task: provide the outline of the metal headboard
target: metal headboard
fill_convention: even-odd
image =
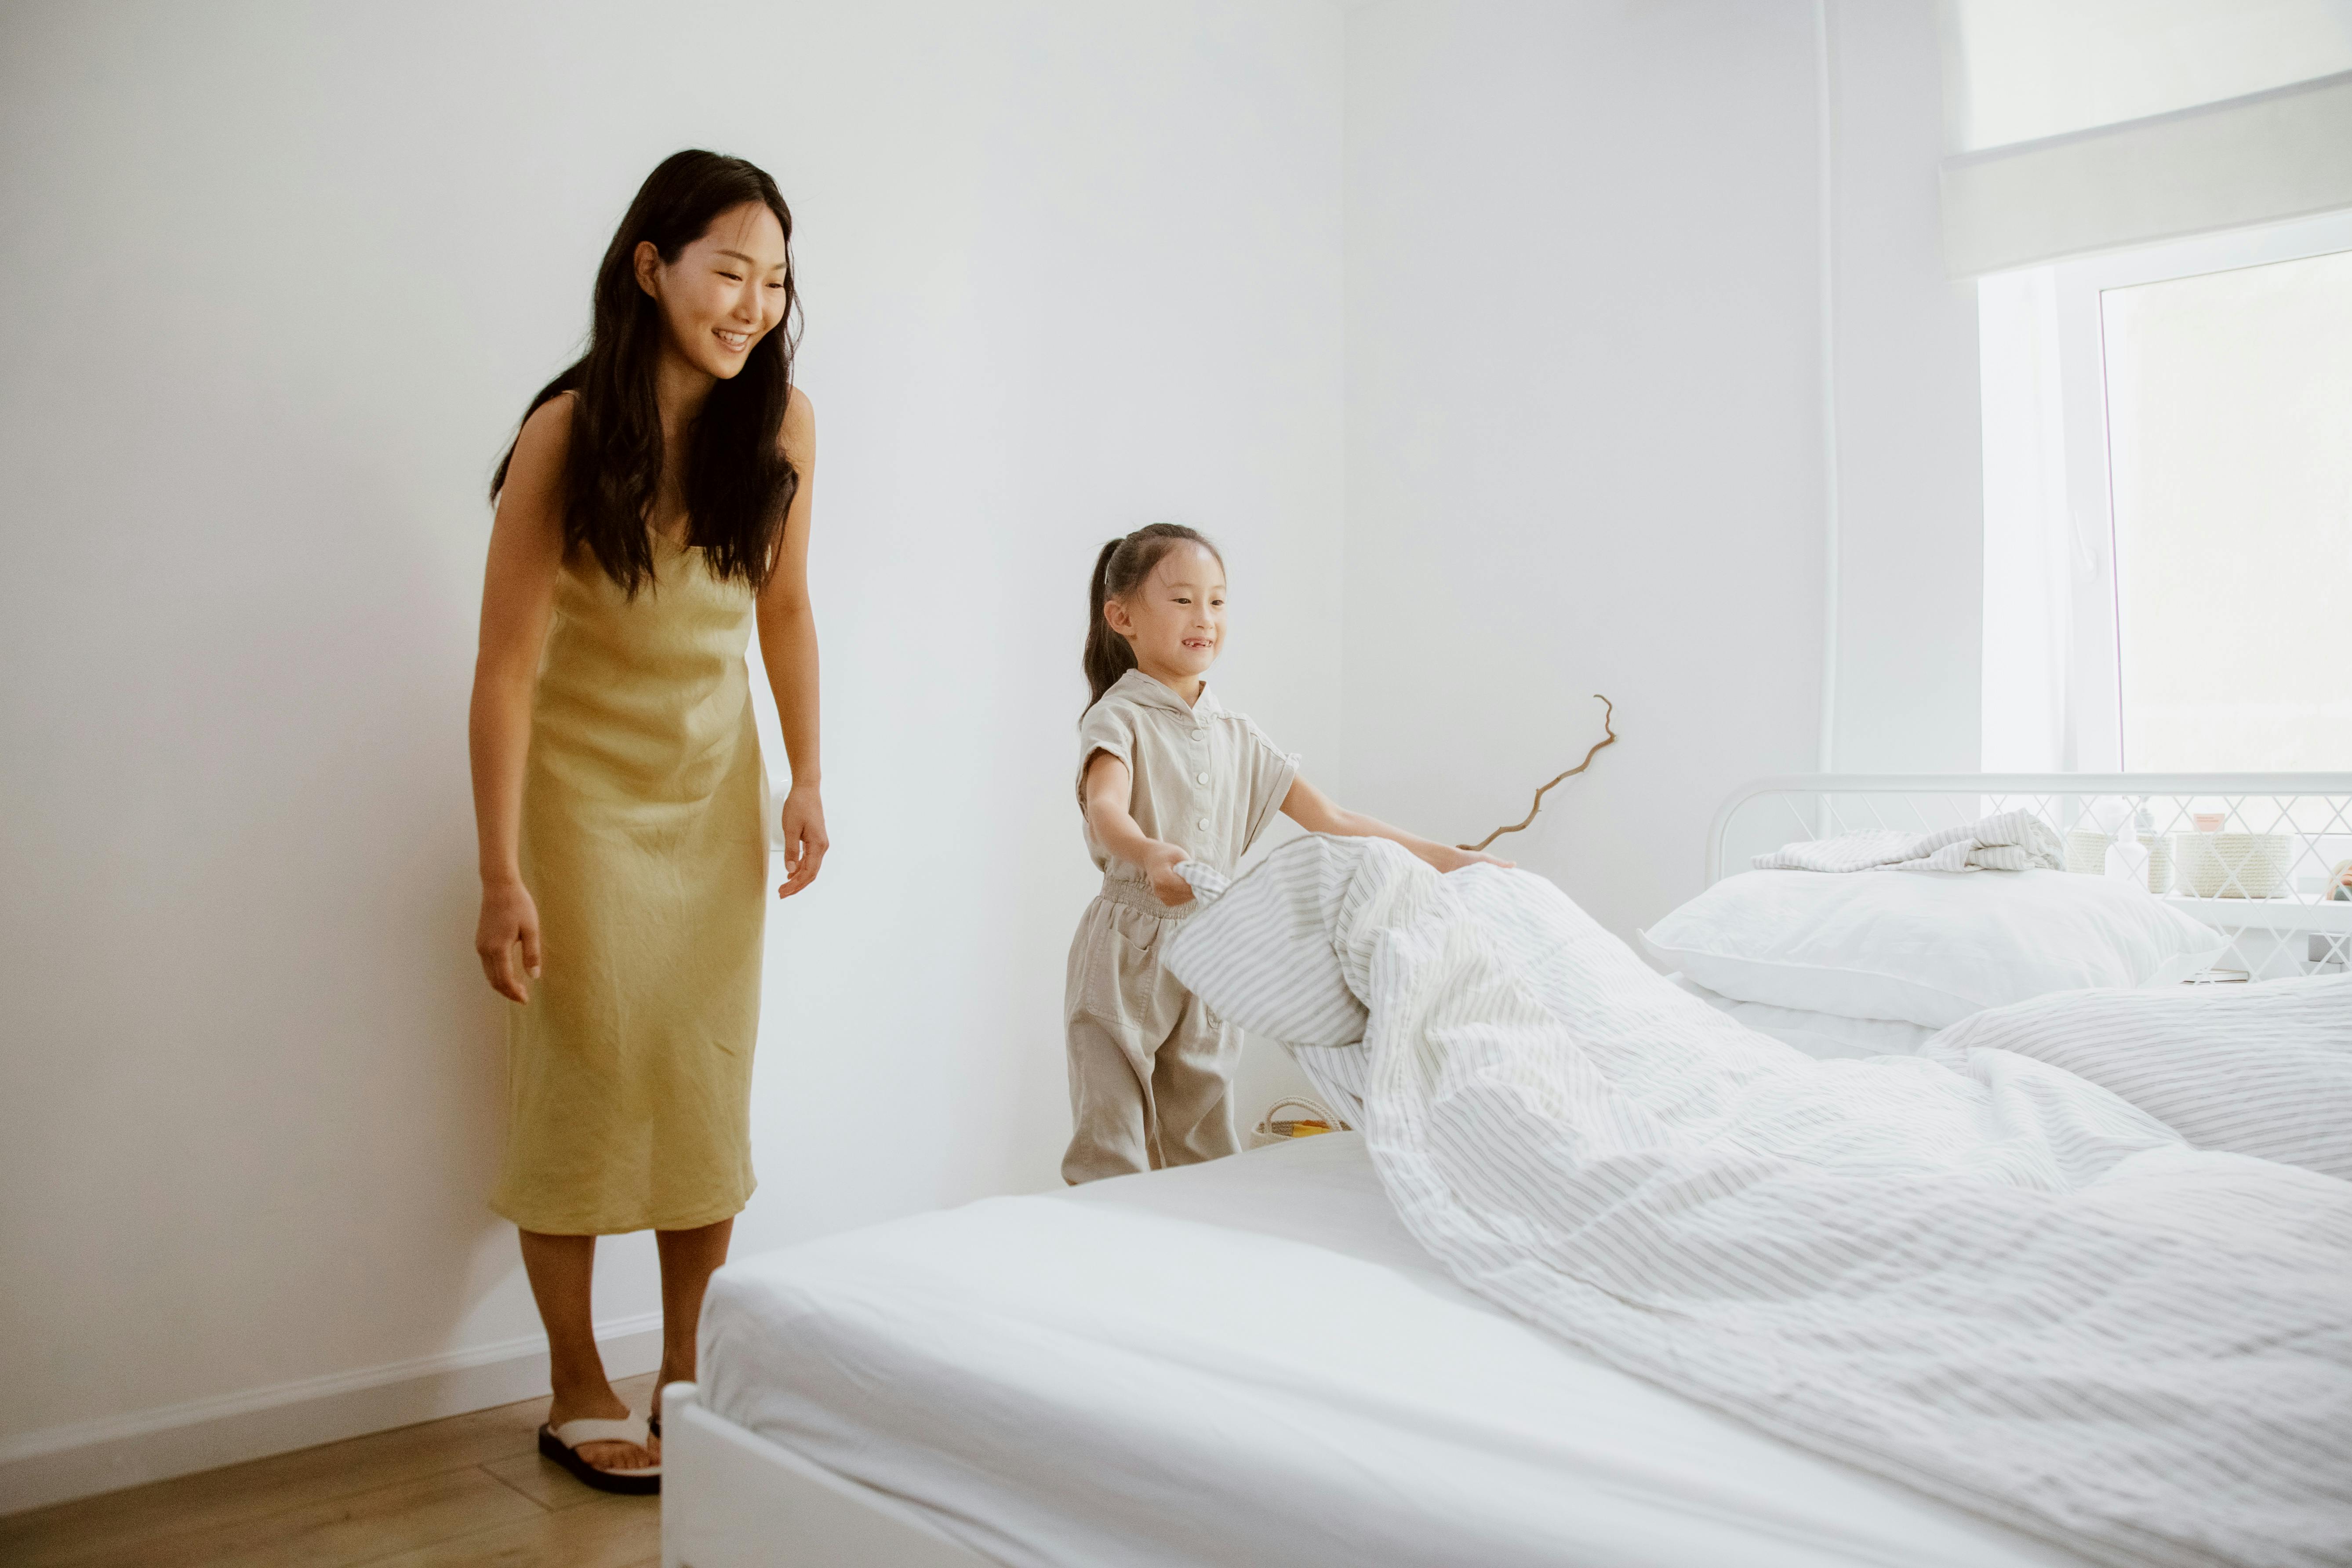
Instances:
[[[2063,838],[2103,812],[2146,807],[2156,836],[2192,832],[2197,814],[2220,813],[2224,832],[2281,835],[2291,840],[2284,882],[2272,896],[2252,897],[2226,883],[2221,898],[2168,891],[2168,901],[2233,938],[2221,966],[2260,978],[2341,970],[2352,950],[2352,902],[2329,900],[2333,869],[2352,857],[2352,773],[2017,773],[1883,775],[1793,775],[1759,779],[1734,792],[1714,816],[1706,846],[1708,883],[1748,868],[1748,858],[1792,841],[1827,837],[1871,827],[1926,831],[1955,826],[2001,811],[2032,809]]]

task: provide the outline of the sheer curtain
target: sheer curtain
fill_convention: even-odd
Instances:
[[[2080,771],[2071,713],[2074,584],[2095,576],[2096,559],[2075,540],[2066,487],[2066,446],[2056,279],[2049,268],[1990,276],[1979,283],[1979,334],[1984,455],[1985,572],[1981,766],[1994,772]]]

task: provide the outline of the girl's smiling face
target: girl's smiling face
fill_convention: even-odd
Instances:
[[[1226,584],[1224,571],[1216,554],[1197,542],[1183,540],[1170,548],[1131,595],[1108,600],[1103,612],[1111,629],[1129,640],[1142,671],[1169,685],[1193,688],[1188,695],[1197,695],[1197,683],[1217,658],[1225,631]]]
[[[657,302],[665,319],[671,353],[699,371],[719,380],[730,379],[743,367],[751,348],[780,323],[785,310],[789,258],[782,225],[764,203],[746,203],[718,216],[705,234],[683,248],[674,262],[664,262],[654,244],[640,241],[635,259],[639,287]]]

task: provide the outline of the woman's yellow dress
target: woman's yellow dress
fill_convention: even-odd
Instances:
[[[542,973],[509,1019],[509,1129],[492,1208],[524,1229],[555,1235],[700,1227],[738,1214],[755,1187],[749,1150],[749,1091],[759,1012],[766,883],[765,779],[752,713],[746,656],[756,601],[748,585],[715,579],[697,550],[655,536],[656,579],[630,600],[584,550],[562,566],[536,691],[521,813],[520,868],[541,919]]]

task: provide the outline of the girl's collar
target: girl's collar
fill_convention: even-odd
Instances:
[[[1160,707],[1186,717],[1204,716],[1223,711],[1211,685],[1204,681],[1197,700],[1189,706],[1175,690],[1137,668],[1129,671],[1110,689],[1143,705]]]

